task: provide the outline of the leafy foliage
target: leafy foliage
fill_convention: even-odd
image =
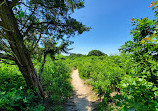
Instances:
[[[158,111],[158,100],[157,96],[158,92],[158,54],[158,44],[157,15],[157,11],[155,11],[155,19],[151,20],[147,18],[135,19],[134,17],[131,21],[134,28],[130,31],[133,36],[133,41],[127,41],[120,49],[121,54],[118,56],[100,57],[92,56],[76,59],[78,62],[78,67],[80,75],[83,79],[88,79],[91,81],[89,82],[93,87],[95,91],[97,91],[98,95],[103,98],[102,102],[98,106],[98,110],[104,110],[106,109],[111,110],[116,109],[122,111]],[[157,8],[158,2],[152,2],[151,6],[154,6],[153,10]],[[117,91],[118,93],[117,95],[111,96],[112,92],[114,92]],[[115,108],[109,103],[113,101],[115,104]],[[92,54],[89,55],[95,55],[92,50]],[[95,54],[98,55],[100,54]]]
[[[151,68],[147,66],[149,65],[143,65],[147,63],[143,63],[136,62],[132,55],[130,54],[119,54],[121,55],[101,56],[93,56],[77,57],[74,59],[67,58],[65,61],[70,67],[77,67],[79,71],[79,74],[82,79],[88,79],[88,83],[92,86],[94,91],[97,92],[98,95],[102,101],[98,106],[98,110],[102,111],[106,109],[111,110],[115,108],[117,108],[117,110],[127,110],[149,111],[151,110],[156,111],[158,102],[157,95],[158,90],[157,86],[154,82],[150,80],[149,82],[148,78],[150,77],[150,70],[148,69],[152,68],[152,70],[156,70],[157,69],[157,65],[154,61]],[[115,107],[111,106],[110,102],[115,103]],[[116,92],[119,94],[111,96],[114,93],[112,92]],[[154,72],[154,75],[157,75],[157,72]]]
[[[122,111],[157,111],[158,109],[158,45],[158,37],[157,22],[158,12],[155,10],[155,19],[151,20],[147,18],[135,19],[134,17],[131,21],[134,28],[130,31],[133,36],[133,41],[127,41],[120,49],[121,54],[108,56],[100,51],[96,50],[89,52],[88,56],[77,54],[72,54],[68,57],[59,56],[55,58],[60,60],[52,62],[50,57],[48,58],[44,68],[41,82],[45,92],[52,104],[51,110],[59,111],[62,110],[62,105],[65,100],[71,96],[72,89],[70,82],[69,68],[78,68],[80,77],[83,79],[89,79],[88,83],[92,86],[94,91],[96,91],[101,100],[103,101],[98,104],[98,110],[103,111],[116,109]],[[71,0],[63,1],[65,0],[56,0],[50,1],[55,4],[53,5],[44,0],[29,0],[31,1],[26,1],[28,5],[24,3],[14,8],[14,12],[20,28],[22,32],[25,42],[25,44],[30,51],[34,48],[31,44],[38,45],[42,42],[43,49],[37,46],[34,54],[44,51],[54,56],[56,52],[61,50],[64,51],[66,46],[67,46],[71,43],[68,39],[70,36],[75,35],[76,31],[80,34],[84,31],[89,30],[89,29],[69,16],[70,13],[74,11],[74,9],[83,7],[83,1],[78,1],[74,2]],[[47,106],[43,106],[42,102],[38,102],[39,99],[35,91],[27,88],[24,79],[16,66],[11,66],[4,64],[0,64],[0,110],[29,110],[33,111],[46,110]],[[4,37],[3,33],[0,37],[0,51],[5,51],[5,54],[0,53],[0,57],[14,59],[10,55],[14,54],[11,49],[9,44]],[[34,63],[37,70],[39,71],[41,64],[37,59],[34,59]],[[158,2],[151,2],[151,8],[152,6],[154,11],[158,6]],[[24,12],[21,5],[24,5],[30,12],[28,13]],[[56,47],[58,41],[62,40],[61,45]],[[117,92],[116,95],[111,96],[112,92]],[[39,19],[39,14],[41,14],[43,20]],[[28,28],[30,28],[26,36],[24,36]],[[111,102],[115,103],[115,107],[111,106]],[[37,6],[40,10],[36,14]],[[23,18],[30,20],[23,22]],[[51,26],[47,31],[45,30],[49,25]],[[47,37],[41,37],[42,34],[47,35]],[[53,32],[56,35],[50,36]],[[34,3],[33,7],[29,6]],[[53,29],[57,27],[57,31]],[[40,35],[36,33],[40,31]],[[63,35],[67,35],[65,39]],[[50,13],[45,14],[46,11]],[[34,44],[35,41],[38,44]]]
[[[158,41],[157,34],[157,11],[155,11],[155,19],[151,20],[147,18],[136,19],[132,18],[132,23],[134,27],[131,33],[133,36],[133,41],[129,41],[125,43],[120,50],[122,52],[126,52],[130,53],[131,57],[132,57],[130,61],[132,65],[132,69],[131,67],[128,72],[129,72],[127,76],[122,77],[122,80],[118,86],[116,87],[121,88],[121,95],[117,95],[116,97],[119,101],[118,103],[122,110],[131,110],[148,111],[152,110],[153,111],[157,111],[158,109],[158,101],[157,94],[158,90],[157,85],[158,87],[158,80],[157,82],[158,77],[157,62],[158,50],[157,39]],[[153,3],[152,1],[151,6],[157,5],[154,8],[154,9],[158,6],[157,2]]]
[[[0,110],[19,110],[38,111],[42,111],[48,107],[41,101],[39,101],[39,99],[36,93],[36,92],[31,89],[27,89],[24,78],[23,77],[17,67],[18,66],[9,66],[11,65],[0,64],[0,71],[1,69],[0,76],[0,85],[1,83],[0,90]],[[52,61],[51,62],[46,62],[46,67],[44,68],[42,83],[42,85],[46,94],[46,95],[50,96],[47,98],[50,98],[50,103],[52,103],[52,105],[51,109],[53,110],[57,110],[62,109],[62,106],[65,100],[71,96],[72,88],[70,84],[70,79],[69,68],[61,61],[54,61],[54,62],[50,59],[52,58],[47,58],[48,61]],[[37,62],[39,61],[34,61],[36,69],[39,69],[41,63]]]
[[[102,52],[98,50],[93,50],[89,52],[88,55],[89,56],[100,56],[107,55]]]
[[[43,90],[41,86],[40,79],[42,74],[46,59],[45,59],[48,54],[54,58],[55,54],[69,51],[68,46],[74,43],[70,39],[70,37],[74,37],[77,34],[81,34],[86,31],[89,31],[91,28],[87,27],[80,22],[73,18],[71,16],[75,9],[79,9],[84,7],[84,0],[23,0],[2,0],[0,3],[1,4],[0,9],[0,60],[3,59],[11,60],[15,62],[21,72],[28,87],[36,88],[39,97],[45,97]],[[41,69],[39,73],[39,79],[37,76],[32,60],[33,57],[40,60],[43,56],[43,63]]]
[[[62,51],[63,52],[68,50],[67,47],[68,46],[73,42],[69,40],[70,37],[75,35],[76,33],[81,34],[85,31],[89,31],[90,28],[85,26],[80,22],[70,16],[74,11],[75,9],[79,9],[84,7],[84,1],[80,0],[74,0],[76,1],[68,0],[50,0],[49,2],[46,0],[41,0],[15,1],[13,0],[9,2],[8,6],[14,4],[12,7],[15,18],[17,20],[17,24],[19,28],[19,30],[21,34],[26,46],[32,54],[36,48],[38,49],[39,46],[43,46],[43,48],[47,51],[52,45],[55,46],[51,48],[53,53],[58,53],[58,51]],[[0,37],[0,42],[1,50],[8,53],[14,57],[13,52],[15,52],[11,50],[11,45],[7,36],[6,32],[5,32],[2,27]],[[5,22],[5,19],[1,21]],[[1,26],[5,28],[7,27],[3,26]],[[35,51],[36,53],[40,51],[38,51]],[[0,18],[3,19],[3,17]]]
[[[0,70],[1,70],[0,75],[0,85],[1,83],[0,90],[0,109],[3,110],[19,110],[25,108],[30,107],[31,103],[33,103],[39,98],[36,96],[34,91],[29,89],[27,91],[26,86],[24,79],[18,70],[17,67],[14,66],[10,67],[9,66],[4,64],[0,64],[1,65]],[[32,104],[34,105],[36,104]]]
[[[71,53],[69,56],[71,59],[75,59],[77,57],[82,57],[84,55],[80,54]]]

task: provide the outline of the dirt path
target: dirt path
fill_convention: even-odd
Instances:
[[[71,109],[69,106],[67,110],[72,111],[95,111],[94,108],[94,107],[96,103],[96,99],[92,99],[97,97],[94,96],[94,93],[92,93],[91,89],[92,88],[84,84],[83,80],[80,79],[78,72],[78,70],[74,70],[72,73],[71,78],[72,76],[72,82],[71,82],[74,88],[74,95],[72,99],[70,100],[71,104],[72,102],[74,103],[73,108],[71,105]],[[74,108],[75,107],[77,108]]]

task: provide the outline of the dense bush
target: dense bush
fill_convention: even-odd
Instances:
[[[42,111],[47,108],[47,104],[46,104],[37,97],[36,93],[32,90],[27,88],[23,77],[16,66],[13,66],[4,64],[0,64],[0,85],[1,83],[0,90],[0,110],[4,111],[7,110],[15,110],[13,111],[19,110],[38,111]],[[63,102],[69,97],[71,96],[72,88],[70,82],[70,74],[69,69],[65,64],[60,61],[54,61],[54,62],[49,58],[46,59],[50,62],[47,62],[45,65],[44,71],[42,75],[42,85],[44,89],[44,91],[49,99],[49,106],[52,110],[53,110],[57,111],[62,109]],[[33,61],[36,65],[36,69],[39,70],[39,69],[41,65],[42,64],[37,61]],[[51,107],[50,107],[50,103],[51,103]]]
[[[121,81],[121,75],[122,77],[125,73],[123,69],[121,69],[121,65],[120,60],[121,57],[117,56],[108,56],[110,57],[104,56],[88,56],[86,57],[82,57],[74,59],[76,60],[66,59],[67,63],[71,64],[70,66],[72,67],[76,67],[77,65],[79,72],[79,74],[82,79],[90,79],[90,81],[89,83],[93,86],[94,90],[98,92],[98,96],[102,97],[102,96],[106,95],[107,97],[107,92],[114,90],[116,85]],[[70,62],[71,60],[71,63]]]
[[[1,83],[0,90],[0,109],[3,110],[25,110],[30,109],[28,108],[37,105],[33,103],[36,103],[38,99],[33,90],[29,89],[27,90],[25,82],[23,77],[16,66],[11,66],[3,64],[0,64],[0,85]]]
[[[124,110],[145,111],[157,111],[158,109],[158,69],[157,71],[158,65],[158,61],[157,57],[158,51],[158,45],[157,20],[158,14],[156,10],[155,13],[155,19],[151,20],[150,21],[147,17],[139,19],[134,19],[134,18],[131,20],[134,27],[131,31],[132,36],[133,34],[133,38],[132,40],[127,42],[121,47],[120,51],[124,53],[128,53],[131,55],[131,59],[129,59],[130,68],[127,70],[125,70],[127,74],[128,75],[123,76],[121,81],[118,85],[117,87],[121,89],[121,94],[116,96],[114,100],[119,100],[118,104],[116,105],[120,106],[120,110]],[[153,8],[157,8],[158,4],[157,0],[156,3],[152,2],[151,6],[156,6]]]
[[[157,111],[158,109],[158,98],[157,100],[158,92],[157,93],[158,89],[156,86],[154,86],[152,82],[149,82],[147,81],[143,78],[135,77],[127,75],[125,76],[124,76],[122,80],[118,86],[121,90],[120,95],[116,95],[114,98],[116,99],[114,100],[119,100],[116,105],[120,107],[120,109],[125,110],[143,111]]]
[[[70,79],[70,71],[68,67],[66,67],[66,65],[61,61],[56,61],[52,62],[47,62],[45,66],[44,72],[42,76],[42,84],[44,89],[47,93],[47,95],[49,95],[52,99],[52,103],[58,105],[62,105],[62,104],[66,99],[66,98],[71,96],[72,86],[71,88]]]
[[[98,106],[98,110],[103,111],[106,109],[111,110],[115,107],[110,105],[111,102],[116,104],[115,105],[117,109],[117,110],[126,111],[130,110],[137,111],[157,111],[158,109],[158,90],[157,86],[150,78],[151,73],[150,68],[154,74],[154,76],[158,74],[156,70],[158,68],[158,64],[156,63],[154,59],[150,59],[150,66],[149,68],[148,62],[136,62],[134,56],[131,54],[122,54],[118,55],[112,55],[108,57],[106,56],[98,56],[80,57],[73,60],[72,60],[68,58],[65,60],[69,66],[78,68],[80,77],[83,79],[89,79],[88,83],[93,87],[93,90],[95,90],[100,98],[103,97],[102,101]],[[112,97],[111,94],[113,92],[118,92],[119,94],[115,96]]]
[[[86,58],[81,62],[80,63],[78,67],[79,71],[79,73],[82,78],[91,79],[90,85],[91,84],[93,86],[94,90],[96,90],[97,91],[99,96],[103,96],[105,95],[107,96],[106,92],[110,91],[108,90],[113,90],[117,84],[120,80],[120,77],[124,75],[124,73],[122,69],[120,68],[118,64],[117,64],[111,59],[107,57],[88,57],[90,58]]]

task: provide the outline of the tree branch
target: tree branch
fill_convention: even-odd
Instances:
[[[7,39],[6,35],[0,30],[1,36],[6,39]]]
[[[28,21],[32,16],[35,12],[35,10],[38,8],[36,7],[35,6],[33,11],[27,19],[24,24],[21,30],[23,30],[25,27]]]
[[[34,46],[34,43],[32,44],[32,50],[31,51],[30,54],[32,54],[34,50],[37,46],[41,38],[42,38],[42,31],[40,33],[39,39],[37,41],[35,45],[35,46]],[[34,46],[34,47],[33,46]]]
[[[0,60],[1,62],[0,63],[3,63],[11,65],[16,65],[14,62],[13,64],[3,60]]]
[[[12,1],[9,6],[10,9],[11,7],[11,9],[15,6],[17,5],[20,0],[12,0]]]
[[[44,70],[44,66],[46,62],[46,58],[47,54],[45,53],[44,52],[44,56],[42,65],[40,70],[39,75],[38,77],[40,82],[41,82],[43,70]]]
[[[0,7],[7,2],[5,1],[7,0],[5,0],[2,2],[1,0]]]
[[[24,32],[23,36],[25,37],[32,28],[33,27],[35,26],[33,25],[37,25],[50,24],[48,25],[53,24],[59,26],[69,26],[64,24],[64,23],[57,24],[59,23],[55,23],[52,21],[48,22],[44,22],[36,23],[31,23],[28,27],[26,31],[27,32]],[[55,29],[54,28],[54,30],[55,30]]]
[[[0,53],[0,58],[5,59],[7,59],[15,61],[17,60],[13,57],[9,55],[6,55],[2,53]]]
[[[22,4],[26,7],[28,8],[32,8],[32,7],[27,5],[23,2],[19,2]]]
[[[0,25],[0,29],[1,27],[4,31],[13,32],[14,32],[14,30],[10,30]]]
[[[1,20],[0,22],[0,26],[3,26],[3,22]]]

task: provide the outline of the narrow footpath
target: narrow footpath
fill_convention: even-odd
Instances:
[[[91,87],[84,84],[83,80],[79,77],[78,70],[74,70],[72,73],[71,78],[72,76],[72,83],[71,81],[73,88],[74,86],[74,94],[72,98],[68,101],[66,110],[69,111],[96,111],[95,109],[95,105],[97,104],[96,100],[97,101],[95,94],[92,92]]]

